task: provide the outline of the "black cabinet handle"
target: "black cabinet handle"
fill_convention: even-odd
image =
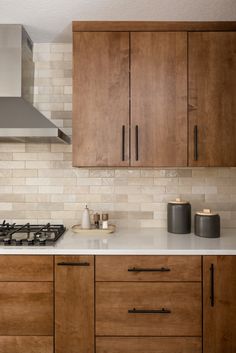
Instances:
[[[90,263],[86,262],[60,262],[56,264],[58,265],[56,266],[82,266],[80,267],[85,266],[90,266]]]
[[[213,308],[214,305],[214,264],[211,264],[210,269],[210,303]]]
[[[125,161],[125,127],[123,124],[122,129],[122,161]]]
[[[139,131],[138,131],[139,129],[137,124],[135,127],[135,158],[137,162],[139,159]]]
[[[161,309],[149,309],[151,310],[145,309],[138,309],[134,308],[129,310],[128,309],[128,313],[133,314],[169,314],[172,312],[168,309],[163,308]]]
[[[170,272],[170,269],[168,268],[163,267],[159,268],[142,268],[132,267],[134,268],[130,268],[129,267],[128,272]]]
[[[198,127],[196,124],[194,127],[194,160],[197,161],[198,159]]]

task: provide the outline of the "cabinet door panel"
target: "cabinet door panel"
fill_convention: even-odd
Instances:
[[[153,337],[149,338],[145,337],[128,337],[130,338],[122,337],[98,337],[96,340],[96,352],[99,353],[139,353],[181,353],[202,353],[202,347],[201,338],[183,337],[179,338],[173,337]]]
[[[53,281],[53,256],[44,256],[18,255],[0,255],[0,281],[4,281],[8,282],[12,281],[16,282],[33,281],[33,282],[40,281]]]
[[[73,34],[74,42],[74,53],[73,110],[73,166],[129,166],[129,51],[129,34],[120,32],[82,32]],[[124,137],[122,130],[124,126]],[[122,144],[124,151],[122,154]]]
[[[232,353],[236,352],[236,274],[235,270],[236,266],[236,256],[204,256],[203,261],[203,339],[204,353]]]
[[[177,283],[160,283],[154,282],[150,283],[126,282],[96,282],[96,336],[201,336],[202,329],[201,308],[201,283],[195,282]],[[161,309],[164,309],[164,314]]]
[[[53,335],[53,283],[47,282],[0,282],[0,335]]]
[[[119,281],[121,282],[126,281],[162,282],[179,281],[177,282],[192,281],[201,281],[201,256],[160,256],[126,255],[115,256],[113,255],[96,256],[96,281]]]
[[[236,32],[202,32],[198,33],[189,33],[189,166],[236,166],[236,102],[235,98],[236,94]],[[194,139],[194,129],[196,125],[197,129],[197,135]]]
[[[0,353],[53,353],[53,337],[48,336],[0,336]]]
[[[93,256],[56,256],[55,259],[55,353],[93,353],[94,349],[94,260]]]
[[[131,33],[131,147],[131,166],[187,166],[187,33],[151,32],[140,32],[138,33]]]

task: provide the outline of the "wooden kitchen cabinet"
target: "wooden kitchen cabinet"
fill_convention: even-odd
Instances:
[[[236,22],[204,22],[194,23],[178,22],[174,23],[144,22],[73,22],[74,36],[73,147],[73,166],[79,166],[131,167],[226,166],[236,166],[236,107],[235,103],[236,87]]]
[[[203,259],[203,353],[232,353],[236,352],[236,271],[236,256],[204,256]]]
[[[55,259],[55,353],[94,353],[94,256],[56,256]]]
[[[166,166],[187,166],[187,32],[131,32],[131,78],[130,82],[131,86],[131,166],[149,167]]]
[[[73,166],[80,166],[177,166],[187,166],[187,33],[165,33],[151,32],[145,33],[109,32],[74,32],[73,126]]]
[[[199,32],[197,33],[189,33],[189,63],[188,67],[189,87],[189,166],[236,166],[236,106],[235,102],[236,92],[236,32]]]
[[[73,34],[73,64],[74,68],[73,91],[73,165],[82,167],[93,166],[129,166],[129,34],[126,32],[83,32]]]

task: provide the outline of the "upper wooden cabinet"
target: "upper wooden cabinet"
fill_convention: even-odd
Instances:
[[[236,166],[236,106],[235,102],[236,92],[236,32],[201,32],[197,33],[189,33],[189,121],[189,166]]]
[[[73,104],[73,166],[187,166],[187,33],[161,33],[157,32],[137,33],[117,32],[79,32],[74,34],[74,81]]]
[[[128,149],[129,143],[129,34],[121,32],[86,32],[84,33],[74,33],[73,41],[74,49],[74,56],[73,61],[74,69],[73,92],[73,166],[129,166],[129,153]]]
[[[131,166],[187,166],[187,32],[133,32],[131,35]]]
[[[236,166],[236,106],[235,102],[236,90],[236,22],[195,23],[122,22],[75,22],[73,26],[74,34],[73,111],[73,166],[138,167],[220,166]]]

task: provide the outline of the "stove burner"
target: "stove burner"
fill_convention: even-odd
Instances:
[[[0,226],[0,245],[3,244],[6,246],[21,246],[26,245],[30,246],[53,245],[65,231],[67,229],[62,225],[51,225],[49,222],[45,225],[31,225],[29,222],[24,225],[17,225],[16,223],[10,224],[4,220]]]

